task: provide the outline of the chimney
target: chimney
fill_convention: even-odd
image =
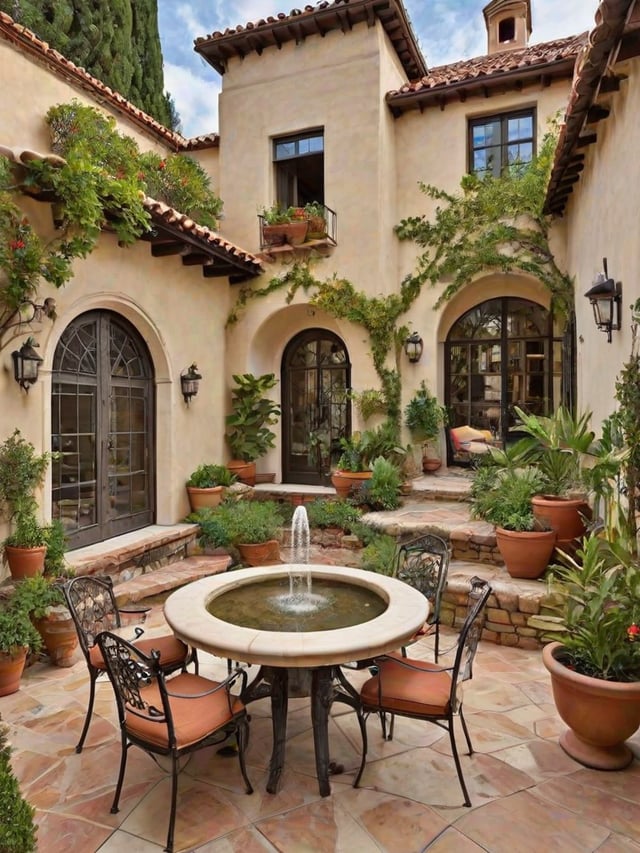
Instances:
[[[519,49],[526,47],[531,33],[531,0],[492,0],[483,9],[487,31],[488,41],[488,54],[492,54],[505,51]]]

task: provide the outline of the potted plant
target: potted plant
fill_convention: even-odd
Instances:
[[[316,201],[305,204],[304,209],[304,215],[308,222],[308,228],[306,238],[307,240],[322,239],[326,236],[327,232],[326,213],[324,205]]]
[[[26,612],[10,602],[0,604],[0,697],[18,691],[21,676],[24,669],[29,650],[37,651],[41,645],[41,638]]]
[[[255,461],[273,447],[276,435],[268,427],[276,423],[280,415],[280,406],[264,395],[278,383],[274,373],[257,376],[248,373],[232,375],[236,386],[232,391],[232,413],[226,416],[226,440],[232,456],[231,462],[227,465],[243,483],[255,486]]]
[[[198,543],[205,553],[211,553],[227,549],[231,542],[230,532],[223,518],[212,507],[203,507],[189,514],[185,520],[190,523],[195,523],[199,525]]]
[[[505,468],[488,460],[481,463],[476,473],[470,492],[472,515],[496,526],[496,542],[508,573],[515,578],[539,578],[545,570],[555,547],[556,535],[554,530],[546,529],[534,515],[531,502],[532,496],[540,490],[544,478],[535,468]]]
[[[22,797],[18,782],[12,770],[10,762],[11,752],[7,737],[8,728],[0,724],[0,803],[2,803],[2,821],[0,821],[0,849],[6,853],[33,853],[36,849],[36,828],[34,822],[35,809]]]
[[[0,500],[4,517],[13,525],[13,530],[4,543],[4,553],[13,577],[17,578],[43,572],[47,541],[45,529],[37,521],[38,506],[35,497],[35,491],[42,484],[51,456],[48,452],[41,454],[36,453],[34,445],[23,438],[17,428],[0,446]]]
[[[371,478],[363,483],[352,499],[354,503],[366,505],[373,511],[386,511],[396,509],[400,506],[400,490],[402,479],[401,473],[397,465],[381,456],[374,459],[371,465]]]
[[[60,581],[56,579],[51,579],[42,575],[27,577],[17,583],[11,600],[12,606],[26,612],[41,637],[48,655],[53,664],[63,667],[72,666],[75,651],[78,645],[78,637],[74,622],[66,605]]]
[[[283,523],[283,516],[280,507],[273,501],[264,501],[248,499],[225,502],[214,511],[227,531],[231,544],[238,549],[243,563],[249,566],[271,564],[280,562],[280,556],[278,535]]]
[[[331,481],[339,497],[344,498],[348,497],[352,488],[361,486],[363,481],[370,479],[372,475],[371,466],[374,460],[381,456],[393,462],[402,460],[406,454],[406,449],[398,443],[397,436],[392,424],[385,422],[375,429],[356,431],[349,437],[341,437],[340,442],[341,455],[338,460],[336,469],[331,476]]]
[[[623,537],[614,542],[591,533],[575,557],[565,556],[563,565],[554,566],[554,577],[560,586],[555,588],[560,597],[559,616],[536,617],[533,627],[547,629],[547,636],[554,641],[543,648],[543,662],[550,674],[554,698],[558,712],[569,728],[560,737],[560,745],[572,758],[589,767],[608,770],[622,769],[632,761],[634,755],[624,742],[640,727],[640,571],[637,561]]]
[[[223,489],[233,484],[238,478],[230,471],[228,467],[221,464],[209,464],[203,463],[192,472],[186,484],[186,488],[192,512],[205,507],[215,507],[222,501]]]
[[[279,203],[275,203],[270,207],[265,207],[260,210],[259,215],[261,219],[262,241],[266,245],[282,245],[286,243],[293,245],[301,245],[306,238],[308,227],[307,218],[294,216],[295,209],[290,207],[286,208]]]
[[[424,473],[433,472],[441,466],[440,452],[433,450],[433,445],[437,443],[441,428],[447,424],[447,416],[446,409],[438,403],[437,398],[431,394],[424,380],[422,380],[418,389],[407,405],[404,412],[405,423],[414,439],[422,444],[422,465]]]

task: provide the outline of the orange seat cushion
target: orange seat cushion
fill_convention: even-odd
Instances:
[[[160,637],[136,640],[133,644],[144,654],[150,657],[152,649],[160,652],[160,663],[163,668],[171,668],[184,662],[188,654],[188,646],[173,635],[164,635]],[[89,659],[92,666],[100,670],[107,670],[99,647],[96,643],[89,651]]]
[[[219,683],[190,673],[182,673],[166,681],[168,693],[181,696],[170,695],[169,699],[176,738],[176,747],[180,749],[193,745],[223,726],[244,710],[244,705],[238,697],[230,694],[223,688],[214,693],[208,693]],[[168,747],[168,729],[164,716],[153,716],[137,709],[127,709],[125,724],[128,733],[158,747]],[[161,712],[163,707],[157,682],[139,691],[144,702]],[[184,696],[189,697],[203,693],[207,695],[190,698],[180,698]]]
[[[364,683],[361,689],[360,698],[365,709],[376,711],[381,710],[394,713],[415,716],[446,716],[450,709],[451,675],[449,671],[442,671],[437,664],[408,658],[404,659],[416,669],[404,665],[391,657],[377,663],[379,672]],[[381,693],[379,697],[379,684]]]

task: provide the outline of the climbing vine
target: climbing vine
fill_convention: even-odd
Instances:
[[[405,278],[402,285],[407,299],[416,299],[424,283],[435,286],[448,281],[434,307],[439,308],[479,273],[490,271],[508,273],[517,271],[528,274],[539,280],[551,293],[553,310],[560,316],[567,316],[573,305],[573,283],[571,278],[559,269],[549,246],[549,235],[552,217],[544,212],[546,189],[556,147],[557,135],[554,126],[544,137],[537,157],[524,166],[515,166],[500,177],[481,178],[473,174],[462,176],[460,193],[450,194],[432,185],[420,184],[422,191],[437,204],[433,219],[424,215],[403,219],[395,229],[400,239],[413,241],[424,250],[418,259],[415,271]]]

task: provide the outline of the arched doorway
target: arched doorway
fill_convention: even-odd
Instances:
[[[281,369],[283,457],[283,481],[302,484],[328,484],[331,465],[340,456],[339,439],[351,432],[350,403],[346,392],[350,386],[350,366],[348,354],[344,344],[335,334],[323,329],[309,329],[289,341],[283,356]]]
[[[512,297],[501,297],[479,304],[461,316],[451,328],[445,345],[445,403],[449,411],[451,427],[466,424],[482,429],[490,429],[495,437],[505,443],[516,420],[513,409],[514,405],[534,414],[546,414],[562,401],[564,356],[562,332],[547,309],[531,301]]]
[[[110,311],[93,311],[77,317],[63,332],[54,354],[52,384],[52,449],[62,455],[52,463],[52,517],[61,520],[71,547],[80,547],[140,528],[153,522],[155,509],[154,494],[154,389],[152,364],[145,342],[127,320]]]

